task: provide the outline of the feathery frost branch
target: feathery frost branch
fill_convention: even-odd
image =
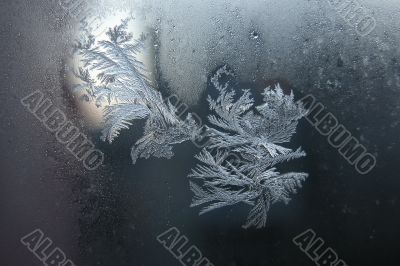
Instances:
[[[196,157],[201,163],[194,169],[189,177],[191,181],[190,186],[194,194],[192,206],[203,206],[200,214],[219,208],[240,203],[246,203],[252,206],[245,224],[244,228],[254,227],[259,228],[266,226],[267,214],[272,204],[281,201],[289,203],[291,193],[296,193],[296,188],[301,187],[301,183],[308,175],[304,173],[292,173],[280,174],[274,166],[280,163],[305,156],[305,152],[300,148],[294,151],[279,145],[289,142],[296,129],[298,120],[306,114],[304,107],[299,103],[294,103],[293,93],[285,95],[278,84],[274,89],[267,87],[263,94],[263,105],[256,106],[249,90],[243,90],[241,96],[237,96],[234,90],[229,90],[230,82],[220,82],[225,77],[231,78],[235,75],[225,67],[219,69],[211,80],[219,94],[217,99],[208,98],[210,109],[216,113],[209,116],[210,123],[216,127],[209,129],[210,146],[206,148]],[[232,164],[227,158],[233,155],[237,158]]]
[[[184,120],[179,117],[176,108],[168,101],[164,101],[160,92],[153,88],[146,76],[147,72],[142,62],[137,59],[137,55],[143,51],[146,37],[142,35],[137,41],[133,40],[133,36],[127,32],[128,20],[123,20],[121,24],[109,29],[107,33],[107,39],[98,41],[92,36],[87,36],[76,44],[75,49],[81,60],[82,66],[74,72],[76,77],[80,79],[81,83],[76,85],[74,89],[84,93],[84,99],[95,102],[98,107],[104,106],[104,116],[105,120],[101,139],[111,142],[120,135],[121,130],[129,128],[134,120],[146,119],[146,125],[144,135],[132,148],[131,155],[134,164],[138,158],[147,158],[151,156],[169,158],[173,156],[172,145],[192,139],[200,129],[190,113]],[[90,73],[95,73],[97,77],[91,77]]]

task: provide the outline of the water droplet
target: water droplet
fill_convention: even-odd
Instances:
[[[258,32],[254,31],[252,31],[250,35],[251,38],[254,39],[258,39],[259,37],[259,36]]]

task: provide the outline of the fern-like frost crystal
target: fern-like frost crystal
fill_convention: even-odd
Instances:
[[[83,64],[74,74],[82,81],[75,86],[75,90],[83,91],[86,99],[95,102],[98,107],[106,105],[104,109],[104,128],[102,132],[102,139],[111,142],[119,136],[121,129],[127,129],[132,125],[132,121],[147,118],[144,135],[132,148],[131,155],[134,164],[138,158],[149,158],[150,156],[171,158],[173,154],[171,145],[183,142],[192,139],[197,133],[199,129],[197,124],[190,114],[184,120],[179,117],[176,108],[168,101],[164,101],[160,92],[153,88],[146,76],[145,66],[136,57],[144,49],[145,36],[141,36],[140,40],[134,41],[132,35],[127,32],[128,20],[123,20],[122,24],[109,29],[107,33],[108,40],[97,41],[90,34],[78,42],[75,49],[80,57]],[[89,73],[96,73],[96,78],[91,77]]]
[[[194,194],[194,198],[191,206],[203,206],[200,214],[222,207],[244,202],[252,206],[244,228],[253,227],[260,228],[266,226],[267,214],[271,204],[282,201],[288,204],[290,197],[307,177],[306,173],[280,173],[274,166],[280,163],[305,156],[301,148],[293,151],[280,145],[289,142],[296,129],[298,120],[306,114],[305,108],[299,103],[295,103],[293,93],[285,95],[279,85],[272,89],[270,87],[266,88],[263,94],[263,105],[256,106],[249,90],[243,90],[239,98],[233,90],[229,90],[229,81],[223,84],[220,80],[222,76],[234,76],[225,66],[217,71],[211,80],[219,94],[217,99],[208,98],[211,109],[216,113],[209,116],[209,121],[215,127],[209,129],[210,145],[204,149],[196,158],[201,162],[192,172],[190,176],[191,181],[190,186]]]

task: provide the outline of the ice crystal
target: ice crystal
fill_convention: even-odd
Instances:
[[[134,164],[138,158],[149,158],[150,156],[170,158],[173,154],[171,145],[189,140],[194,137],[198,130],[198,126],[190,114],[184,119],[180,118],[176,109],[168,100],[164,101],[160,92],[153,88],[146,76],[146,70],[142,62],[137,59],[137,55],[144,49],[145,35],[141,36],[139,40],[133,40],[133,36],[127,32],[128,20],[123,20],[121,24],[109,29],[107,33],[108,39],[97,41],[90,35],[86,36],[79,41],[75,47],[82,64],[74,74],[82,81],[75,86],[75,90],[84,92],[85,99],[95,102],[98,107],[104,106],[104,128],[102,132],[102,139],[111,142],[120,134],[121,130],[129,128],[134,120],[147,119],[143,137],[136,142],[131,153]],[[96,78],[91,77],[91,73],[96,73]]]
[[[279,85],[272,89],[270,87],[266,88],[263,94],[263,105],[256,106],[249,90],[243,90],[241,95],[238,99],[234,90],[229,90],[229,82],[221,83],[222,76],[233,76],[226,66],[217,71],[211,81],[220,94],[216,100],[209,97],[210,108],[214,111],[216,115],[209,115],[209,121],[215,127],[209,129],[210,145],[204,149],[196,158],[201,162],[192,172],[190,176],[190,187],[194,194],[194,198],[191,206],[204,206],[200,214],[222,207],[241,203],[246,203],[252,206],[244,228],[253,226],[260,228],[266,226],[267,214],[271,204],[281,201],[288,203],[290,199],[290,194],[296,192],[296,188],[301,187],[301,183],[308,175],[304,173],[291,173],[281,174],[274,166],[282,162],[305,156],[304,152],[300,148],[294,151],[280,145],[291,141],[291,137],[295,132],[298,120],[307,113],[301,103],[295,103],[293,93],[285,95]],[[229,159],[234,157],[235,161]]]

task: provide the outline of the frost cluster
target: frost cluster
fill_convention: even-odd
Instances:
[[[302,105],[294,102],[294,94],[285,95],[279,85],[266,88],[263,94],[263,103],[257,106],[249,90],[242,90],[239,95],[231,88],[229,82],[221,82],[225,78],[234,77],[233,73],[225,66],[218,70],[211,80],[218,93],[218,99],[208,98],[210,110],[214,113],[208,117],[210,124],[205,132],[211,143],[196,156],[200,162],[190,175],[190,187],[194,194],[192,206],[203,206],[200,214],[222,207],[243,202],[252,206],[244,228],[253,226],[260,228],[265,226],[268,211],[272,203],[282,201],[287,203],[290,197],[307,177],[306,173],[280,173],[276,167],[277,164],[305,156],[301,148],[294,150],[281,145],[289,142],[296,129],[298,122],[306,113]],[[83,93],[86,100],[95,102],[98,107],[104,106],[104,126],[101,139],[111,142],[118,136],[121,130],[129,128],[135,120],[146,119],[144,134],[132,148],[131,156],[134,164],[140,158],[158,157],[169,158],[173,156],[172,145],[199,138],[201,130],[190,113],[183,120],[178,114],[177,108],[168,100],[164,100],[160,92],[155,89],[145,75],[146,70],[142,62],[137,59],[138,53],[143,49],[145,36],[135,41],[127,31],[127,20],[123,20],[121,24],[109,29],[106,40],[97,41],[93,36],[87,36],[77,43],[75,49],[81,60],[81,64],[74,72],[81,82],[75,85],[74,89]],[[232,154],[236,160],[229,160]]]

